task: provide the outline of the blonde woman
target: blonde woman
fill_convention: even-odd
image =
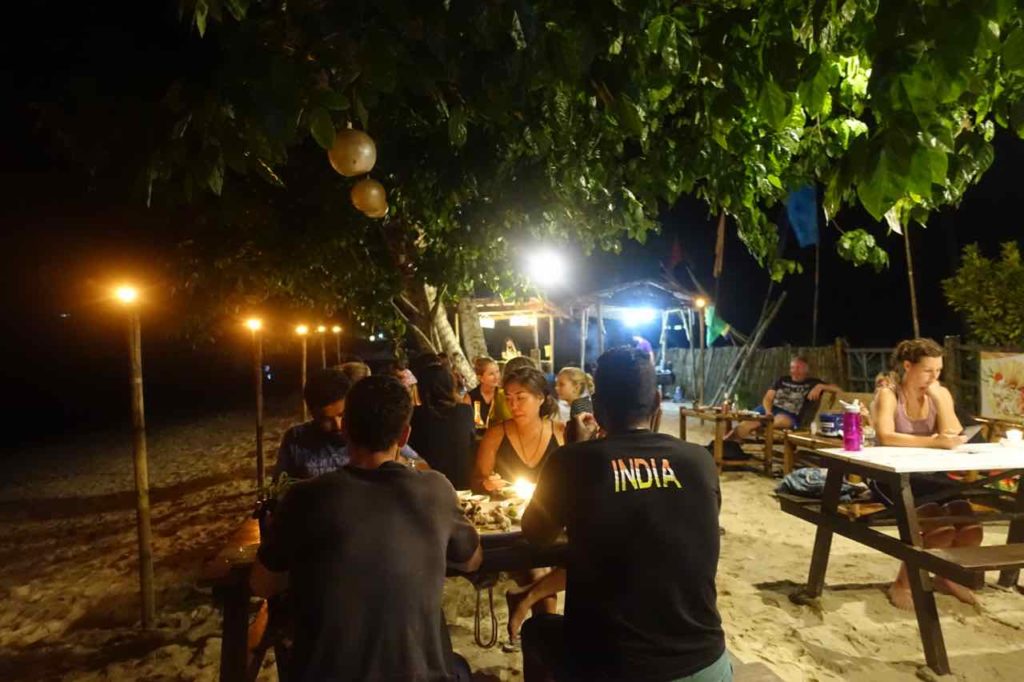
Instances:
[[[963,428],[956,415],[952,394],[938,382],[943,366],[943,348],[932,339],[914,339],[900,342],[892,353],[892,373],[881,377],[876,383],[875,399],[872,404],[872,421],[880,445],[953,449],[967,440],[961,435]],[[921,524],[924,546],[930,548],[977,546],[981,544],[983,531],[978,523],[939,524],[927,521],[929,517],[948,516],[970,516],[973,512],[967,500],[953,500],[943,505],[933,502],[920,506],[917,511]],[[890,601],[899,608],[910,611],[914,608],[905,562],[889,590]],[[915,496],[938,492],[948,487],[949,482],[940,476],[913,474],[910,480]],[[952,595],[969,605],[977,602],[971,589],[937,575],[933,582],[937,591]],[[890,498],[898,492],[877,490]]]
[[[474,370],[479,384],[468,393],[470,401],[474,408],[474,413],[479,415],[483,427],[487,426],[492,404],[495,400],[501,380],[501,373],[497,362],[489,356],[479,356],[474,361]]]

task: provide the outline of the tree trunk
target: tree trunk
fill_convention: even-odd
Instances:
[[[427,284],[425,288],[427,302],[431,310],[435,311],[432,325],[439,342],[439,352],[444,352],[452,358],[454,367],[463,377],[468,388],[472,388],[476,386],[477,381],[475,373],[462,350],[453,328],[449,321],[446,309],[443,303],[437,304],[437,289]]]
[[[459,301],[457,310],[460,320],[463,344],[467,356],[471,361],[478,357],[489,355],[485,337],[476,306],[471,298],[464,298]]]

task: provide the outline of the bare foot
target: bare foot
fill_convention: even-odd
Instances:
[[[529,609],[524,606],[525,599],[529,591],[525,589],[520,591],[509,589],[505,594],[508,611],[508,619],[507,628],[510,641],[515,642],[518,640],[519,632],[524,621],[529,614]]]
[[[888,590],[888,597],[893,606],[905,611],[914,611],[914,606],[911,591],[909,587],[893,583]]]
[[[972,590],[964,586],[940,576],[935,576],[933,580],[934,589],[943,594],[952,595],[962,602],[971,605],[977,605],[977,598]]]
[[[970,524],[957,528],[955,537],[953,541],[953,546],[958,547],[975,547],[981,545],[983,538],[983,527],[978,524]]]

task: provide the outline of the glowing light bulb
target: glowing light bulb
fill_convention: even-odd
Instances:
[[[135,302],[138,298],[138,292],[136,288],[127,285],[118,287],[115,291],[116,298],[121,302],[125,304],[130,304]]]
[[[516,495],[521,498],[527,500],[531,499],[537,485],[523,478],[519,478],[513,483],[512,488]]]
[[[252,331],[259,331],[262,327],[262,321],[258,318],[249,318],[244,324]]]
[[[309,327],[303,324],[302,325],[298,325],[295,329],[296,334],[303,336],[309,333]]]

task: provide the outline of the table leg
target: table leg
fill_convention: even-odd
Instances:
[[[1007,543],[1024,543],[1024,520],[1016,518],[1010,521],[1007,538]],[[1020,577],[1020,569],[1013,569],[1001,571],[998,583],[1000,586],[1009,588],[1017,585]],[[1024,513],[1024,478],[1024,474],[1022,474],[1019,480],[1015,499],[1014,512],[1019,513]]]
[[[829,557],[833,535],[831,526],[819,525],[817,529],[808,580],[804,595],[811,599],[819,597],[822,593]],[[843,473],[842,468],[834,465],[829,467],[821,505],[821,514],[828,516],[836,516],[843,479]]]
[[[940,675],[948,674],[950,670],[931,580],[928,572],[908,566],[908,576],[919,629],[927,663],[930,668]],[[908,474],[900,474],[899,479],[899,490],[895,496],[895,510],[901,541],[921,548],[923,542]]]
[[[795,464],[796,448],[794,444],[788,438],[784,441],[783,464],[783,473],[787,475],[792,472]]]
[[[713,444],[714,454],[714,459],[720,475],[723,468],[724,450],[725,422],[717,419],[714,422],[715,427],[714,446]]]
[[[686,441],[687,437],[687,417],[680,409],[679,420],[679,437],[681,441]]]
[[[237,583],[217,588],[223,607],[222,632],[222,644],[219,682],[241,682],[246,679],[248,659],[248,633],[249,619],[248,615],[249,597],[248,585],[241,581]]]
[[[774,455],[774,419],[766,424],[764,439],[764,466],[765,474],[770,477],[772,473],[772,463]]]

